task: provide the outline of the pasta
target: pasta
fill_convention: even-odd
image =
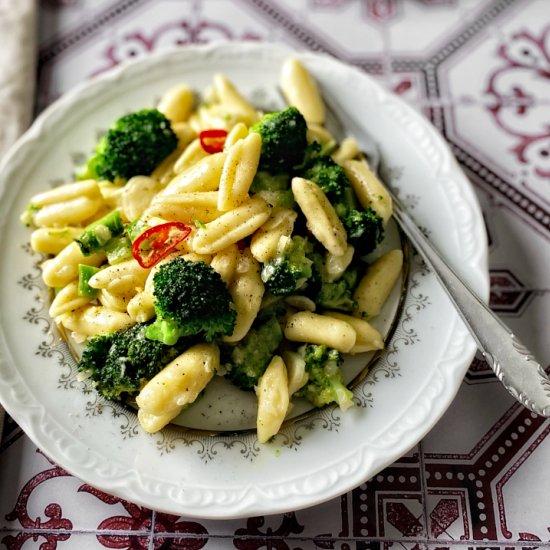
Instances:
[[[282,354],[282,357],[287,370],[288,388],[289,397],[293,395],[301,389],[308,381],[308,375],[306,369],[306,364],[304,358],[297,352],[289,350],[285,350]]]
[[[154,309],[154,298],[153,293],[149,290],[140,290],[127,302],[127,311],[134,323],[144,323],[153,318],[155,314]]]
[[[58,203],[46,204],[34,215],[34,223],[40,227],[74,225],[85,222],[97,213],[103,204],[101,198],[92,198],[85,195],[80,197],[72,198]]]
[[[218,202],[218,209],[222,211],[228,211],[243,203],[248,197],[248,192],[257,171],[261,150],[261,138],[259,134],[252,133],[242,139],[237,140],[235,144],[228,148],[228,153],[223,168],[219,183]]]
[[[161,429],[159,425],[170,420],[186,406],[194,402],[200,393],[212,378],[219,366],[219,350],[215,344],[197,344],[181,354],[169,364],[147,383],[136,398],[136,402],[142,414],[148,415],[146,426],[156,418],[154,426],[155,430]]]
[[[203,222],[210,222],[222,215],[224,213],[217,208],[219,191],[199,191],[193,192],[162,194],[156,195],[147,211],[147,215],[161,217],[166,220],[188,223],[193,223],[197,218]]]
[[[226,285],[230,285],[233,280],[240,255],[238,247],[236,244],[232,244],[213,255],[210,265],[219,273]]]
[[[189,117],[192,111],[194,102],[194,94],[192,89],[186,84],[180,84],[166,91],[159,102],[157,107],[160,112],[164,113],[171,122],[174,123],[186,121]]]
[[[72,241],[54,257],[45,261],[42,265],[42,277],[45,284],[50,287],[55,288],[61,288],[78,278],[78,265],[83,264],[94,266],[101,266],[105,261],[106,257],[103,252],[95,253],[85,256],[75,241]]]
[[[360,150],[359,145],[355,139],[356,138],[348,137],[343,140],[331,156],[339,164],[343,164],[347,161],[357,159],[361,154]]]
[[[195,137],[191,141],[188,147],[183,150],[175,161],[173,167],[173,172],[176,174],[183,172],[188,168],[194,165],[199,161],[206,158],[210,158],[202,147],[199,139]],[[192,132],[196,135],[194,128]]]
[[[329,283],[337,280],[342,277],[353,260],[355,252],[353,245],[348,244],[343,254],[339,255],[334,255],[333,253],[327,252],[324,264],[324,276]]]
[[[90,298],[84,297],[78,295],[77,283],[76,281],[72,281],[61,289],[55,296],[49,308],[49,315],[53,318],[57,318],[65,314],[80,308],[86,305],[90,302]]]
[[[344,353],[348,353],[352,349],[356,342],[357,335],[352,325],[347,322],[329,315],[319,314],[307,311],[301,311],[288,316],[284,329],[284,333],[287,339],[293,341],[324,345],[338,350]]]
[[[309,122],[307,130],[308,142],[318,142],[321,146],[329,148],[336,144],[336,140],[330,132],[326,127],[322,125]]]
[[[169,182],[165,189],[159,195],[174,194],[196,191],[214,191],[218,188],[222,170],[226,159],[226,153],[221,152],[210,156],[203,156],[185,170],[183,170]],[[204,154],[204,149],[200,149]]]
[[[276,355],[272,359],[259,381],[256,391],[258,399],[257,429],[258,439],[259,443],[265,443],[273,436],[278,433],[288,411],[290,399],[287,370],[282,358]]]
[[[384,343],[380,333],[371,325],[365,320],[352,315],[344,314],[340,312],[331,311],[327,313],[327,315],[336,319],[338,319],[347,323],[355,330],[356,338],[354,345],[349,349],[348,353],[354,354],[383,349]]]
[[[154,339],[148,329],[158,325],[177,332],[158,304],[164,266],[181,263],[210,270],[229,297],[231,326],[221,333],[182,330],[168,343],[160,339],[172,354],[155,371],[140,380],[134,396],[140,426],[150,434],[162,429],[198,398],[216,374],[230,376],[239,355],[252,381],[244,389],[253,390],[257,403],[256,429],[259,443],[265,443],[281,431],[295,398],[309,398],[305,390],[320,382],[314,377],[343,374],[339,358],[384,349],[383,337],[372,320],[379,314],[402,272],[403,256],[401,249],[391,250],[372,262],[360,252],[360,231],[350,230],[349,219],[361,220],[362,210],[371,209],[384,229],[392,215],[392,202],[383,184],[368,166],[355,139],[348,137],[338,143],[325,123],[325,106],[314,78],[297,58],[291,58],[281,66],[280,85],[287,102],[303,121],[302,163],[285,166],[285,154],[276,166],[265,162],[266,148],[272,146],[260,127],[265,117],[224,74],[216,74],[202,98],[185,82],[164,92],[156,107],[174,132],[175,146],[150,172],[112,181],[97,177],[68,183],[33,196],[21,220],[32,228],[31,249],[46,256],[41,265],[43,282],[53,290],[49,314],[74,341],[88,345],[97,336],[111,337],[144,328],[132,342],[137,346]],[[331,186],[303,167],[313,165],[320,156],[348,183],[341,196],[353,197],[349,204],[335,200]],[[311,349],[332,358],[315,376],[307,355]],[[270,349],[257,373],[253,363],[265,345]],[[118,358],[122,375],[128,374],[128,357]],[[191,337],[181,349],[174,344]],[[353,403],[350,399],[340,405],[343,410]]]
[[[238,122],[229,132],[225,140],[224,147],[225,152],[232,147],[236,142],[247,137],[249,134],[249,130],[247,125],[242,122]]]
[[[389,194],[374,172],[369,167],[365,160],[348,159],[343,162],[344,168],[358,199],[363,207],[371,207],[381,216],[386,224],[392,213],[392,202]]]
[[[129,180],[123,188],[121,195],[121,208],[125,216],[129,220],[133,220],[140,217],[145,211],[153,198],[160,189],[160,185],[159,181],[151,177],[143,176],[135,176]]]
[[[264,294],[265,288],[260,276],[260,268],[258,262],[254,259],[249,251],[245,251],[237,262],[236,273],[229,287],[229,290],[234,302],[237,313],[236,323],[232,334],[223,338],[228,342],[236,342],[242,339],[248,332],[260,309],[262,299]]]
[[[370,266],[368,270],[359,283],[354,296],[357,303],[355,313],[363,318],[369,319],[379,314],[383,305],[387,299],[401,272],[403,261],[403,254],[401,250],[393,250],[383,255]]]
[[[276,255],[281,237],[290,237],[294,224],[298,214],[293,210],[288,208],[274,208],[270,217],[251,237],[250,249],[254,257],[259,261],[265,263]]]
[[[35,208],[42,207],[48,205],[62,203],[69,200],[82,197],[86,197],[93,199],[100,197],[99,185],[97,181],[93,180],[87,180],[80,182],[68,183],[47,191],[35,195],[30,201],[30,205]]]
[[[69,226],[60,228],[52,227],[44,227],[35,229],[32,233],[30,238],[31,248],[40,254],[53,255],[57,254],[77,238],[82,232],[82,228]]]
[[[121,204],[123,194],[125,186],[119,183],[115,184],[105,180],[98,182],[99,191],[104,203],[104,207],[109,209],[113,209],[118,208]]]
[[[338,216],[333,207],[321,189],[313,182],[303,178],[295,177],[292,181],[292,190],[296,200],[306,218],[310,230],[329,252],[335,256],[341,256],[345,253],[347,246],[347,237],[346,232]]]
[[[61,321],[64,327],[70,331],[87,337],[97,335],[105,335],[122,330],[131,326],[133,322],[127,313],[114,310],[104,306],[85,305],[62,316]]]
[[[117,311],[123,313],[127,313],[128,307],[128,303],[130,299],[129,295],[122,294],[117,294],[106,289],[101,289],[98,294],[97,301],[103,306],[110,310]]]
[[[323,125],[325,121],[325,107],[316,84],[311,75],[300,61],[295,58],[289,58],[283,65],[281,72],[280,84],[284,95],[290,105],[296,106],[303,114],[307,122],[316,124]]]
[[[128,301],[127,312],[135,323],[143,323],[148,321],[154,317],[154,296],[153,292],[154,276],[163,263],[167,262],[174,258],[173,254],[167,256],[156,264],[149,272],[145,280],[143,288],[137,288],[136,294]]]
[[[137,287],[143,287],[148,276],[149,270],[141,268],[134,258],[129,260],[105,267],[89,279],[89,285],[94,288],[99,289],[107,289],[118,294],[131,293]]]
[[[250,198],[239,206],[223,214],[219,217],[199,228],[193,240],[193,248],[196,252],[204,254],[215,253],[253,234],[268,219],[270,212],[270,207],[264,200],[259,197]]]
[[[257,110],[242,96],[230,80],[226,78],[224,74],[216,74],[213,79],[215,93],[221,105],[225,107],[229,113],[237,113],[237,117],[248,126],[254,124],[259,118]]]

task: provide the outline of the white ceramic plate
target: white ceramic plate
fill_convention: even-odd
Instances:
[[[127,111],[153,105],[163,91],[182,80],[203,91],[216,72],[223,72],[256,103],[270,106],[282,61],[292,52],[281,45],[240,43],[185,48],[135,61],[71,92],[45,111],[6,157],[0,170],[0,255],[0,401],[33,441],[61,466],[91,485],[147,507],[185,516],[209,518],[241,517],[290,511],[320,503],[358,486],[411,449],[439,419],[454,397],[476,348],[437,282],[416,256],[412,255],[406,295],[393,335],[372,373],[354,389],[358,406],[343,413],[331,407],[287,425],[274,442],[261,447],[253,433],[210,435],[173,428],[151,436],[142,432],[134,414],[121,406],[100,399],[75,378],[74,362],[48,320],[48,295],[40,280],[39,259],[28,247],[29,232],[18,220],[32,194],[71,176],[76,156],[89,153],[100,131]],[[388,168],[387,174],[426,232],[482,297],[488,296],[487,247],[482,217],[473,191],[439,134],[418,113],[360,72],[323,55],[298,54],[324,88],[361,121],[377,141]]]

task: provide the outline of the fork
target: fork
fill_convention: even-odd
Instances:
[[[461,279],[450,264],[423,233],[389,185],[387,181],[382,181],[386,186],[393,202],[393,217],[434,274],[445,291],[474,339],[480,352],[499,380],[513,397],[532,412],[545,417],[550,417],[550,380],[546,375],[541,365],[530,351],[522,344],[509,327],[504,324],[475,293],[467,283]],[[361,125],[334,100],[325,90],[323,96],[327,111],[327,123],[337,138],[351,135],[356,139],[369,160],[369,164],[379,175],[380,153],[375,143]]]

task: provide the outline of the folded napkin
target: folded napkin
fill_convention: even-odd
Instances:
[[[2,45],[0,49],[0,159],[14,142],[25,130],[31,122],[34,102],[36,70],[37,24],[37,7],[36,0],[0,0],[0,35],[2,39]],[[0,441],[4,418],[4,412],[0,404]]]

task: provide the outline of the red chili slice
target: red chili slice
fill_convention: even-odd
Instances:
[[[227,131],[223,129],[208,129],[200,132],[199,137],[201,145],[204,151],[211,154],[223,151],[225,140],[227,135]]]
[[[149,268],[153,266],[164,257],[189,235],[191,231],[190,227],[180,222],[168,222],[150,228],[139,235],[132,244],[132,252],[133,256],[143,268]]]

